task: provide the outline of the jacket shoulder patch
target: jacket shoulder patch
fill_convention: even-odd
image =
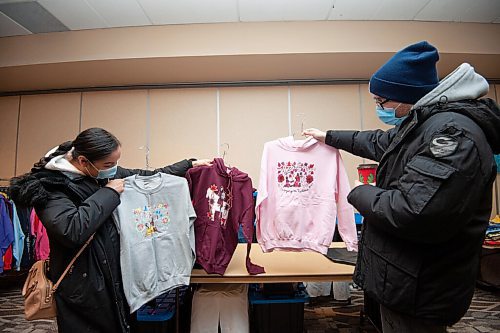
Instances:
[[[430,150],[434,157],[444,157],[452,155],[456,151],[458,147],[458,140],[452,136],[440,134],[432,138],[430,145]]]

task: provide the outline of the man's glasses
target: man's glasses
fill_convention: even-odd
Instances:
[[[390,101],[390,99],[386,99],[382,101],[379,99],[375,99],[375,101],[376,105],[382,109],[384,109],[383,105],[386,103]]]

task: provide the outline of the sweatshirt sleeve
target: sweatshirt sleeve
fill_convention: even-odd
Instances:
[[[188,185],[188,191],[191,198],[193,198],[193,169],[191,169],[186,172],[185,178],[186,178]]]
[[[195,236],[195,230],[194,223],[196,219],[197,216],[192,203],[191,200],[189,193],[189,189],[187,189],[186,197],[187,203],[187,213],[189,221],[189,227],[188,231],[190,247],[192,252],[192,265],[194,265],[196,258]]]
[[[354,211],[352,205],[348,203],[347,198],[350,191],[350,186],[349,181],[340,152],[337,151],[336,157],[337,159],[337,188],[336,192],[337,212],[337,216],[339,232],[349,251],[358,251],[358,246],[357,231],[355,226]]]
[[[242,226],[243,233],[247,241],[246,267],[248,272],[253,275],[258,274],[265,273],[264,267],[253,264],[250,259],[251,243],[252,245],[254,226],[253,228],[254,214],[253,205],[252,184],[250,180],[245,184],[244,191],[245,195],[243,195],[245,209],[242,214],[240,221],[240,223]]]
[[[261,229],[260,225],[261,221],[261,213],[262,207],[261,207],[266,200],[268,196],[267,185],[267,160],[268,146],[269,145],[265,144],[263,150],[261,162],[260,175],[256,201],[256,207],[255,211],[256,215],[256,235],[258,240],[261,239]]]
[[[13,253],[13,257],[16,259],[14,267],[18,272],[20,269],[20,265],[24,250],[24,242],[25,236],[22,230],[20,222],[15,204],[11,201],[13,212],[14,239],[13,248],[12,247]]]
[[[0,272],[3,272],[4,263],[3,260],[3,256],[9,247],[12,243],[14,239],[14,234],[12,224],[9,217],[6,206],[1,198],[0,201],[0,220],[2,229],[0,235],[3,235],[0,239]]]

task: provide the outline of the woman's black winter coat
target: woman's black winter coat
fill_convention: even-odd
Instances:
[[[10,193],[17,205],[34,207],[38,216],[47,230],[50,244],[50,278],[55,283],[74,256],[94,232],[94,238],[75,263],[58,288],[55,296],[58,314],[57,319],[59,332],[77,333],[82,332],[101,332],[109,333],[130,331],[129,310],[123,291],[120,264],[120,245],[118,232],[111,216],[113,211],[120,204],[120,196],[117,192],[92,178],[71,173],[34,168],[32,172],[18,178],[14,178],[11,184]],[[173,165],[152,171],[127,169],[119,167],[115,178],[124,178],[133,174],[148,175],[160,172],[181,176],[193,165],[190,160],[184,160]]]

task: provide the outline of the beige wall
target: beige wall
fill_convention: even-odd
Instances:
[[[163,166],[187,158],[211,158],[217,155],[217,91],[214,87],[210,89],[191,89],[157,90],[150,91],[150,121],[151,125],[150,138],[150,165],[154,167]],[[142,168],[146,165],[142,163]]]
[[[189,157],[212,158],[222,154],[228,143],[229,147],[225,158],[227,162],[250,174],[256,187],[258,180],[262,149],[265,142],[294,133],[300,133],[302,122],[305,128],[314,127],[322,129],[361,129],[390,128],[377,120],[373,103],[366,84],[347,85],[220,88],[188,89],[170,89],[36,95],[0,98],[0,161],[0,178],[9,178],[16,174],[27,172],[36,161],[51,148],[64,141],[74,139],[80,129],[96,126],[106,128],[119,138],[123,146],[120,164],[126,167],[146,168],[146,150],[142,149],[149,143],[150,151],[150,167],[157,168]],[[356,165],[367,161],[342,151],[345,164],[351,183],[356,179]],[[489,96],[494,98],[499,95],[500,85],[491,85]],[[16,142],[19,133],[19,139],[16,153]],[[19,132],[16,128],[19,116]]]
[[[291,87],[291,109],[292,131],[299,132],[303,122],[304,128],[335,129],[343,130],[356,129],[361,129],[361,117],[359,89],[359,85],[347,85],[345,86],[303,86]],[[362,163],[362,159],[346,152],[341,152],[346,169],[352,185],[357,176],[357,165]]]
[[[18,146],[17,153],[17,165],[16,174],[21,174],[29,171],[35,162],[36,162],[52,148],[65,141],[71,140],[75,138],[79,131],[80,113],[80,93],[22,96],[19,117]]]
[[[0,112],[5,120],[1,136],[3,143],[0,158],[7,162],[2,165],[2,173],[7,177],[26,172],[50,148],[63,141],[73,139],[79,131],[91,127],[103,127],[117,136],[122,143],[122,157],[119,163],[125,167],[146,168],[146,145],[150,148],[149,163],[152,168],[164,166],[185,158],[213,158],[226,152],[225,161],[250,174],[256,186],[258,179],[262,149],[265,142],[296,132],[295,138],[300,139],[301,121],[307,127],[347,129],[362,129],[362,114],[360,98],[360,91],[366,90],[366,85],[337,85],[330,86],[257,87],[247,88],[170,89],[98,92],[10,97],[0,98]],[[363,160],[344,152],[343,157],[350,178],[356,177],[356,166]],[[18,154],[18,168],[14,171],[15,162],[19,98],[21,102],[20,135]],[[382,124],[373,116],[369,121],[371,128]]]
[[[114,134],[120,141],[122,145],[122,155],[119,161],[120,165],[136,168],[145,166],[144,161],[144,149],[139,149],[146,146],[147,136],[146,124],[147,122],[146,113],[147,91],[143,90],[135,91],[123,91],[83,93],[82,100],[81,130],[92,127],[102,127]]]
[[[252,177],[254,187],[257,187],[263,146],[265,142],[288,135],[288,87],[270,87],[266,88],[226,88],[220,90],[220,144],[228,143],[229,147],[225,159],[233,166],[240,168]],[[227,146],[221,148],[221,152],[226,148]]]
[[[11,97],[4,97],[0,98],[0,179],[9,179],[15,175],[17,133],[20,97],[16,96]]]

